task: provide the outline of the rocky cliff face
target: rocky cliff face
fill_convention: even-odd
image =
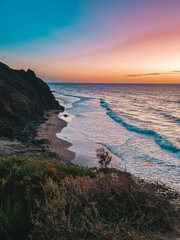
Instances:
[[[61,110],[63,111],[64,109],[55,99],[53,95],[50,90],[49,86],[35,75],[33,71],[28,69],[27,71],[21,70],[14,70],[10,68],[6,65],[0,62],[0,137],[9,137],[11,138],[15,136],[16,129],[20,126],[26,125],[29,120],[37,119],[43,115],[45,111],[53,109]]]

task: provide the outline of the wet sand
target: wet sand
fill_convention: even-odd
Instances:
[[[102,145],[90,141],[86,139],[84,135],[76,129],[69,124],[68,123],[67,127],[63,128],[61,132],[56,134],[56,135],[59,139],[63,139],[73,144],[67,148],[76,153],[76,155],[72,162],[73,163],[82,165],[86,167],[97,167],[99,166],[98,161],[99,160],[96,155],[96,151],[97,149],[102,147]],[[116,156],[106,149],[112,157],[112,160],[110,166],[112,168],[122,169],[118,163],[119,157]],[[59,115],[64,119],[64,118],[62,114]],[[69,114],[67,118],[66,116],[66,120],[68,121]]]
[[[55,112],[57,111],[50,111],[45,114],[46,119],[45,123],[41,124],[38,129],[38,133],[36,139],[41,141],[44,140],[43,148],[46,152],[53,153],[55,154],[55,158],[63,161],[68,162],[72,161],[75,157],[76,155],[72,150],[71,152],[68,148],[72,146],[73,145],[69,142],[62,139],[60,139],[55,135],[60,132],[61,132],[62,129],[67,126],[67,122],[59,118],[57,113]]]
[[[62,162],[78,164],[85,166],[92,167],[98,167],[98,160],[96,156],[96,149],[103,146],[89,141],[77,130],[69,125],[68,124],[68,117],[64,118],[64,112],[59,115],[59,111],[54,110],[44,113],[45,120],[38,127],[33,130],[37,132],[37,134],[34,139],[27,139],[27,142],[21,142],[17,140],[0,139],[0,154],[11,155],[25,155],[33,157],[36,156],[41,156],[48,159],[55,160]],[[120,165],[118,163],[118,157],[110,153],[112,156],[112,161],[110,167],[120,169]],[[59,118],[62,117],[63,119]]]

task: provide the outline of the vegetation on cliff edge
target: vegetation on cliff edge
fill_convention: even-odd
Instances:
[[[120,171],[113,175],[110,171],[105,175],[101,170],[85,168],[80,166],[68,165],[39,158],[15,157],[10,157],[2,156],[0,159],[0,239],[8,240],[12,239],[31,239],[35,240],[42,239],[67,239],[78,240],[83,239],[87,240],[94,239],[112,240],[127,239],[168,239],[167,236],[171,237],[178,236],[180,227],[179,220],[179,211],[176,206],[163,196],[152,188],[150,184],[140,184],[128,173]]]

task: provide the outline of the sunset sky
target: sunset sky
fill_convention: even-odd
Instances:
[[[1,9],[0,20],[0,60],[13,68],[33,69],[43,79],[48,81],[65,82],[99,82],[152,83],[180,83],[180,0],[15,0],[1,0],[0,9]]]

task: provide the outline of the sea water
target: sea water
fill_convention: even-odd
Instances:
[[[67,83],[50,83],[49,85],[56,98],[64,103],[70,119],[69,124],[83,135],[88,140],[92,142],[102,144],[109,150],[118,157],[118,164],[123,168],[137,176],[152,180],[161,182],[180,190],[180,85],[146,84],[89,84]]]

